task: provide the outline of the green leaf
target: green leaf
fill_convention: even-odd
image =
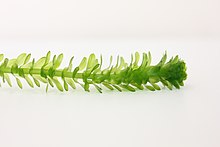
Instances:
[[[31,54],[28,54],[25,59],[24,64],[28,63],[31,57]]]
[[[22,85],[21,81],[17,78],[16,79],[17,84],[22,90]]]
[[[79,70],[79,67],[76,67],[73,72],[72,77],[74,79],[76,75]]]
[[[63,92],[63,88],[61,84],[57,78],[55,76],[52,80],[55,85],[56,85],[57,89],[61,91],[62,92]]]
[[[32,75],[34,79],[36,79],[44,83],[47,83],[48,82],[47,79],[44,78],[39,75]]]
[[[165,53],[162,58],[158,64],[158,66],[163,66],[165,63],[167,59],[167,53]]]
[[[46,58],[47,57],[43,57],[41,58],[37,61],[35,63],[33,68],[40,68],[44,65]]]
[[[179,60],[178,54],[177,57],[176,55],[172,62],[174,64],[176,64]]]
[[[44,65],[48,64],[50,60],[51,53],[52,52],[48,51],[46,57]]]
[[[21,54],[17,57],[16,62],[18,66],[23,65],[26,58],[24,57],[26,57],[26,53],[23,53]]]
[[[135,60],[133,64],[134,67],[137,67],[138,65],[139,60],[140,58],[140,54],[137,52],[135,52]]]
[[[64,88],[67,92],[68,90],[68,85],[66,81],[64,80],[66,79],[63,79],[64,83]]]
[[[91,69],[95,64],[95,58],[96,60],[95,54],[91,54],[88,59],[87,68],[87,70]]]
[[[88,58],[84,57],[78,67],[79,67],[79,71],[83,70],[86,66],[87,59]]]
[[[155,91],[155,88],[151,86],[147,85],[145,85],[146,88],[151,91]]]
[[[47,79],[49,84],[50,84],[51,87],[54,87],[54,85],[52,81],[53,80],[48,77]]]
[[[36,85],[36,86],[40,87],[40,82],[35,78],[33,78],[34,82]]]
[[[27,82],[28,83],[30,87],[34,88],[33,82],[31,80],[26,74],[24,77]]]
[[[63,59],[63,54],[60,54],[55,61],[54,64],[53,68],[55,69],[59,67]]]
[[[102,93],[102,88],[97,85],[98,84],[93,83],[94,87],[101,93]]]
[[[132,86],[128,85],[122,85],[124,84],[120,85],[121,87],[126,89],[132,92],[135,92],[135,90]]]
[[[111,85],[106,82],[102,82],[103,85],[107,88],[111,90],[115,90],[114,89]]]
[[[161,89],[157,84],[153,83],[150,84],[157,90],[161,90]]]
[[[114,84],[112,86],[120,92],[122,92],[121,88],[118,86]]]
[[[11,81],[9,75],[5,73],[4,76],[4,77],[6,80],[9,86],[12,87]]]
[[[74,81],[70,78],[65,78],[66,82],[74,89],[76,89],[76,87]]]
[[[69,67],[68,65],[67,71],[69,71],[69,73],[72,69],[72,62],[74,58],[74,56],[70,59],[69,63]]]
[[[4,54],[0,54],[0,63],[4,58]]]
[[[10,59],[7,65],[7,67],[11,68],[16,62],[17,59]]]

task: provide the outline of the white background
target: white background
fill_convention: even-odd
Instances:
[[[174,1],[170,0],[142,1],[127,1],[119,0],[107,1],[89,0],[79,1],[51,1],[47,0],[31,1],[22,0],[18,1],[0,1],[0,53],[4,53],[6,57],[13,58],[23,52],[32,53],[32,56],[38,58],[45,55],[49,49],[54,54],[64,53],[64,62],[61,67],[66,66],[71,56],[75,55],[74,66],[78,65],[82,57],[94,52],[98,56],[102,53],[105,64],[108,64],[110,54],[115,57],[119,54],[125,57],[126,61],[130,62],[130,54],[136,51],[143,52],[151,51],[153,59],[153,64],[157,63],[167,49],[169,57],[177,54],[186,61],[188,78],[183,88],[171,91],[164,89],[160,91],[152,92],[146,90],[133,93],[104,90],[102,95],[92,88],[90,93],[84,91],[79,87],[75,90],[63,93],[51,88],[47,94],[44,85],[40,88],[29,88],[24,80],[24,89],[20,91],[13,79],[13,87],[9,88],[5,83],[0,89],[0,146],[6,147],[69,146],[85,147],[89,146],[100,147],[124,146],[133,147],[144,147],[148,146],[157,147],[163,146],[176,147],[196,147],[216,147],[220,146],[220,117],[219,81],[220,69],[219,59],[220,51],[220,10],[218,9],[220,2],[216,0],[196,0]]]

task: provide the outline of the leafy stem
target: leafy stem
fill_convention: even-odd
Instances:
[[[51,60],[51,54],[52,53],[48,52],[45,57],[41,58],[35,62],[35,58],[30,62],[31,54],[21,53],[17,58],[13,59],[4,58],[4,54],[0,54],[0,75],[3,80],[3,82],[7,81],[8,85],[12,86],[9,74],[14,76],[19,87],[22,88],[22,84],[19,77],[24,78],[31,87],[34,87],[34,82],[36,86],[40,87],[40,83],[46,83],[46,92],[49,86],[53,87],[56,86],[58,90],[63,91],[65,90],[68,91],[69,87],[76,88],[75,84],[78,84],[83,87],[85,91],[90,91],[90,85],[92,85],[100,92],[102,92],[102,85],[108,89],[112,90],[116,89],[121,92],[122,90],[126,90],[134,92],[138,89],[141,90],[147,89],[153,91],[161,89],[160,83],[169,89],[172,90],[173,87],[179,88],[184,85],[183,81],[187,78],[185,62],[178,57],[172,58],[167,62],[167,54],[165,53],[159,63],[155,65],[151,65],[151,53],[143,53],[142,62],[139,62],[140,58],[140,54],[137,52],[131,56],[131,61],[129,66],[125,61],[123,57],[117,57],[117,61],[116,65],[111,65],[113,59],[111,55],[110,61],[110,65],[106,69],[102,69],[102,55],[100,58],[100,62],[95,56],[95,54],[91,54],[88,58],[84,57],[78,66],[72,68],[73,57],[71,58],[68,66],[62,69],[58,69],[63,59],[63,54],[56,56],[55,54]],[[62,80],[63,84],[59,81]]]

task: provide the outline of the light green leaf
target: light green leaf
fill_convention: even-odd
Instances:
[[[76,87],[74,81],[70,78],[65,78],[66,82],[74,89],[76,89]]]
[[[5,73],[4,76],[4,77],[6,80],[9,86],[12,87],[11,81],[9,75]]]
[[[7,65],[7,67],[11,67],[15,64],[17,59],[10,59]]]
[[[26,74],[24,77],[27,82],[28,83],[30,87],[34,88],[33,82],[31,80]]]
[[[135,60],[133,64],[134,67],[137,67],[138,65],[139,60],[140,58],[140,54],[137,52],[135,52]]]
[[[86,65],[87,59],[88,58],[84,57],[78,67],[79,67],[79,71],[83,70],[84,69]]]
[[[0,63],[4,58],[4,54],[0,54]]]
[[[56,85],[57,89],[61,91],[62,92],[63,92],[63,88],[61,84],[57,78],[55,77],[54,76],[52,80],[55,85]]]
[[[146,88],[151,91],[155,91],[155,88],[151,86],[147,85],[145,85]]]
[[[161,90],[161,89],[157,84],[153,83],[150,84],[157,90]]]
[[[106,82],[102,82],[103,85],[107,88],[111,90],[115,90],[114,89],[111,85]]]
[[[16,62],[18,66],[23,65],[26,58],[24,57],[26,57],[26,53],[23,53],[21,54],[17,57]]]
[[[176,64],[179,60],[178,54],[177,57],[176,55],[172,62],[174,64]]]
[[[44,65],[48,64],[50,60],[51,52],[49,51],[46,56],[46,59]]]
[[[88,59],[87,68],[87,70],[92,68],[94,66],[95,62],[95,57],[96,59],[95,54],[91,54]]]
[[[48,82],[47,79],[44,78],[39,75],[32,75],[34,79],[36,79],[44,83],[47,83]]]
[[[40,87],[40,83],[37,79],[33,77],[34,83],[39,87]]]
[[[22,90],[22,85],[21,81],[17,78],[16,79],[17,84]]]
[[[121,88],[118,86],[113,84],[112,86],[118,90],[120,92],[122,92]]]
[[[74,56],[70,59],[69,63],[69,67],[68,65],[67,71],[69,71],[69,73],[72,69],[72,62],[74,58]]]
[[[35,68],[40,68],[44,65],[46,58],[47,57],[43,57],[41,58],[37,61],[35,62],[34,67]]]
[[[28,63],[31,57],[31,54],[28,54],[25,59],[24,64]]]
[[[63,54],[60,54],[55,61],[54,64],[53,68],[55,69],[59,67],[63,59]]]
[[[132,92],[135,92],[135,90],[132,86],[128,85],[120,85],[121,87],[126,89]]]

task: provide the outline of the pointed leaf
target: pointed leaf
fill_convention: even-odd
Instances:
[[[57,58],[55,62],[54,63],[54,67],[53,65],[54,69],[55,69],[59,67],[63,59],[63,54],[60,54]]]
[[[31,80],[26,74],[24,77],[27,82],[28,83],[30,87],[34,88],[33,82]]]
[[[63,92],[63,88],[61,84],[57,78],[55,76],[52,80],[56,86],[58,90],[61,90],[59,91]]]
[[[4,54],[0,54],[0,63],[4,58]]]
[[[12,87],[11,81],[9,75],[5,73],[4,76],[5,79],[10,87]]]
[[[84,57],[78,67],[79,67],[79,71],[83,70],[84,69],[86,65],[87,59],[88,58]]]
[[[22,90],[22,85],[21,81],[17,78],[16,79],[17,84]]]
[[[26,58],[24,57],[26,57],[26,53],[23,53],[21,54],[17,57],[16,62],[18,66],[23,65]]]

